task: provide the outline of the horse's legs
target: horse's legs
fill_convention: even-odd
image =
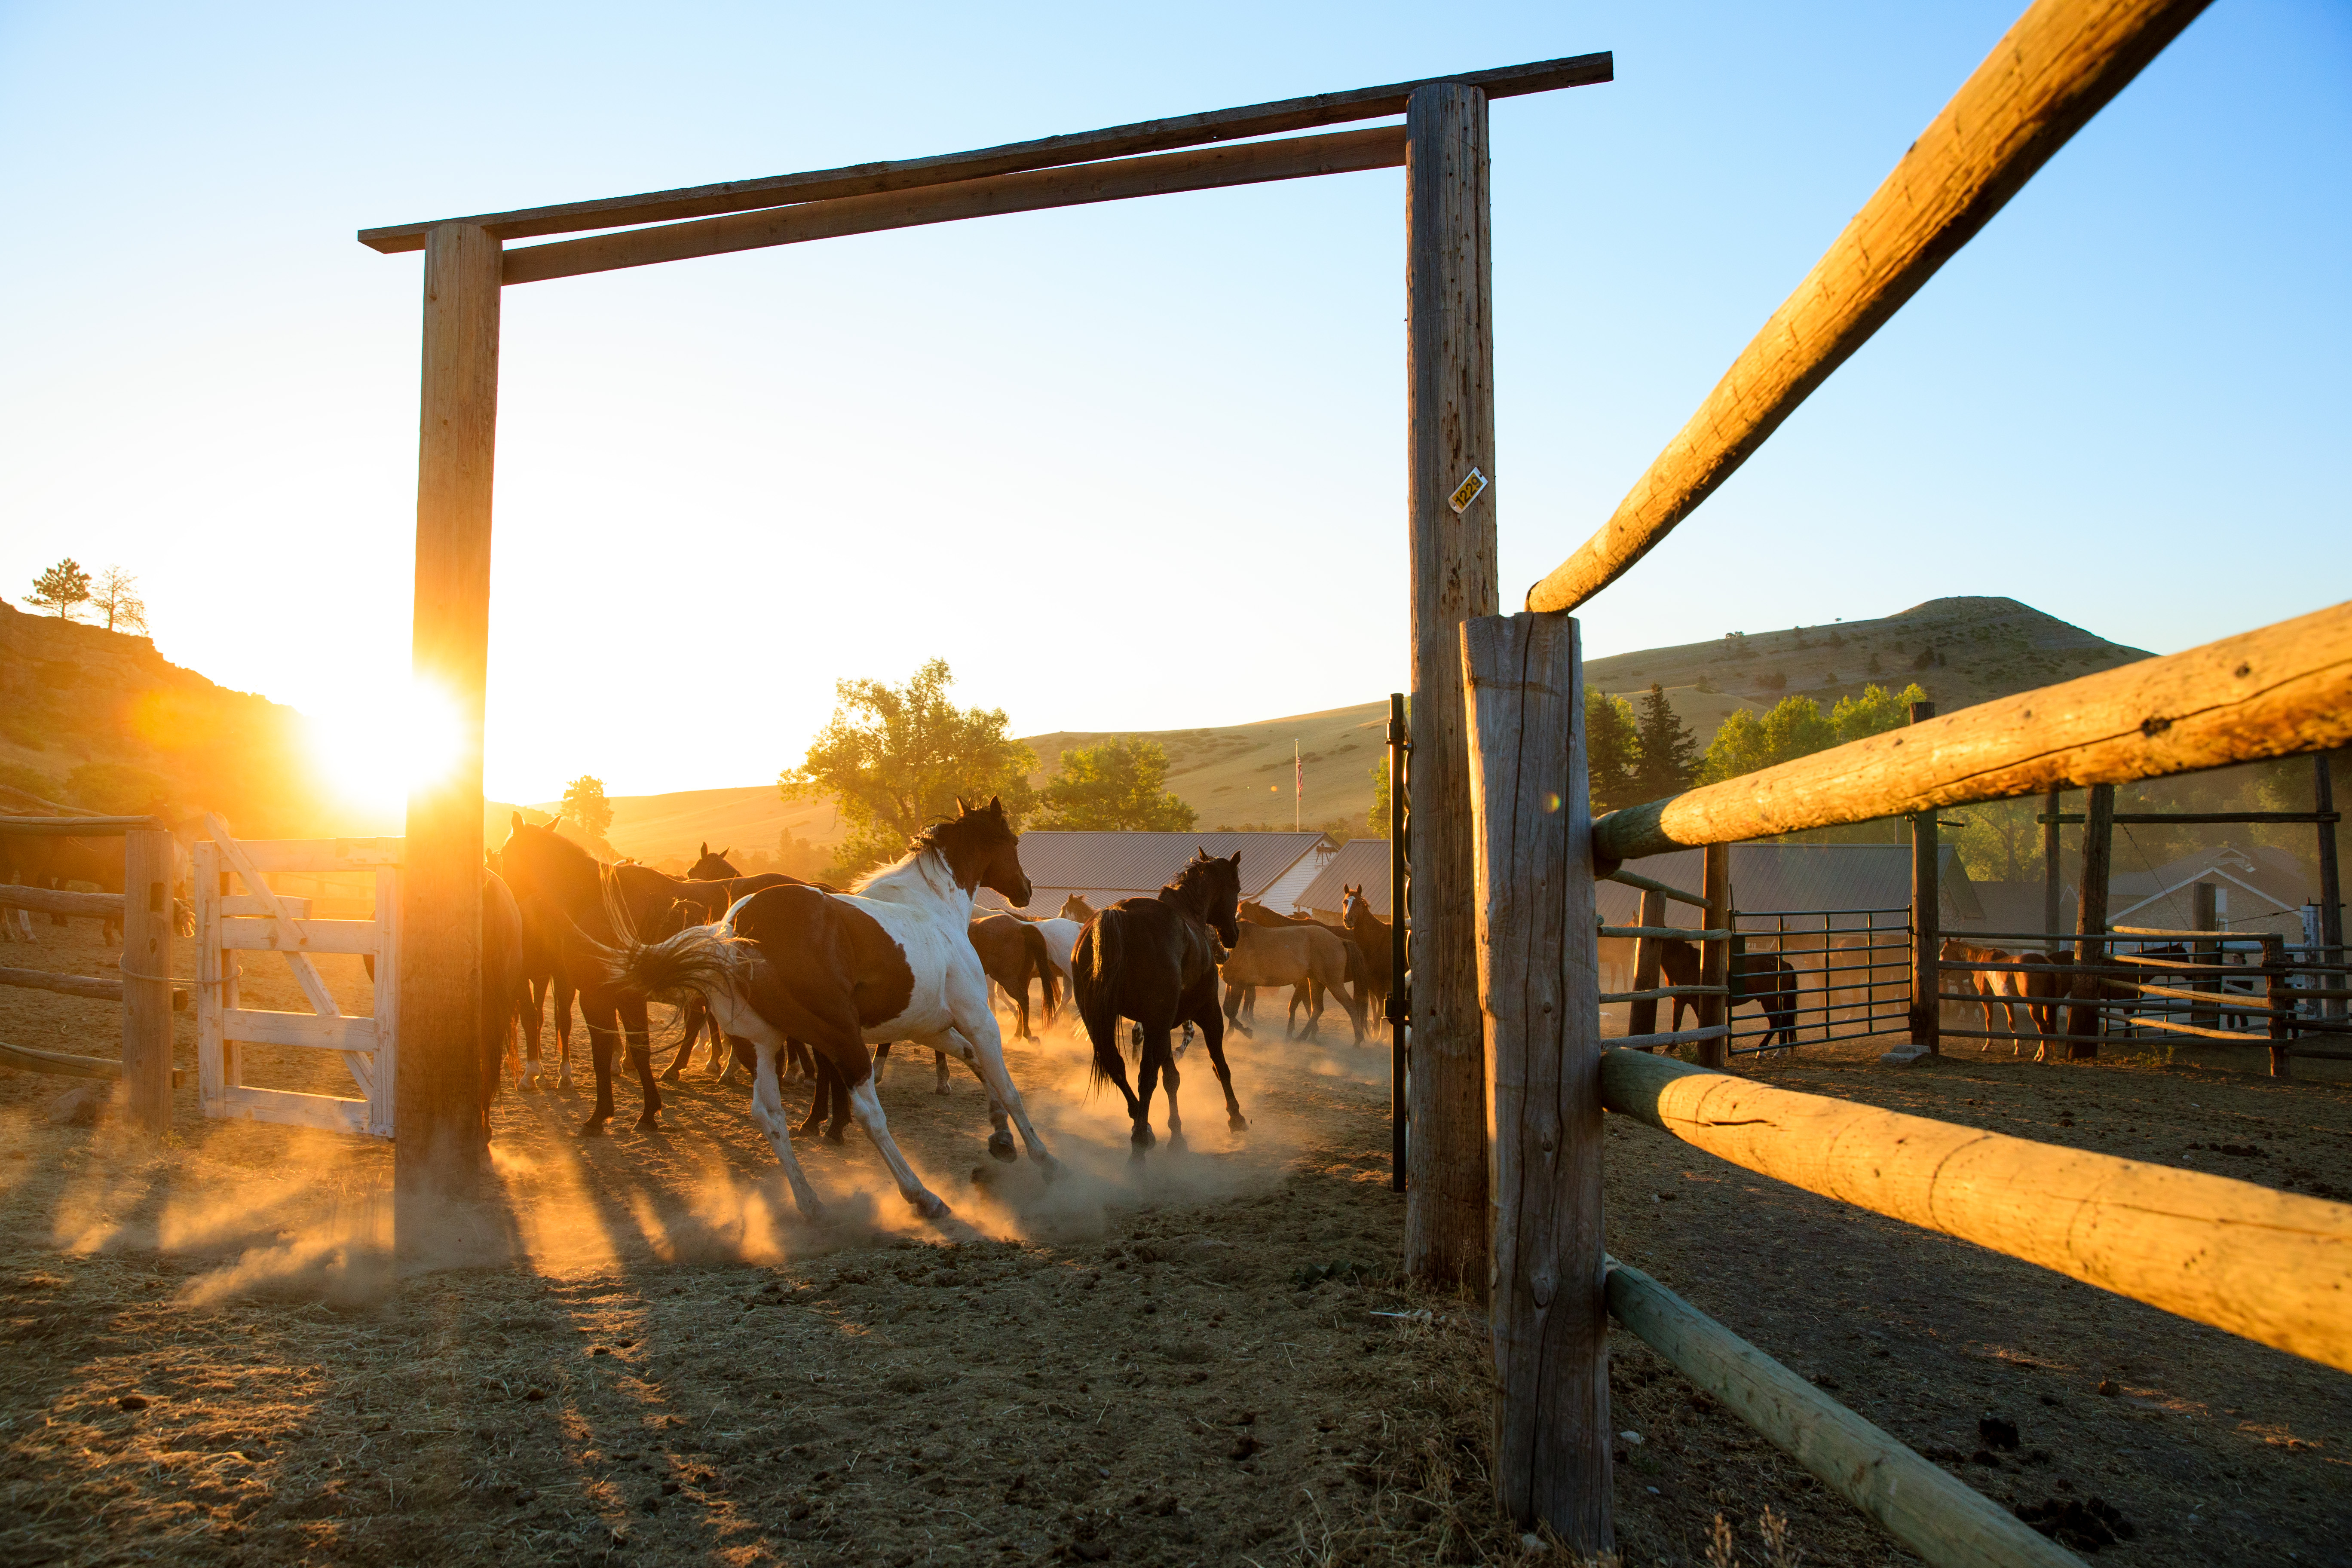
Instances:
[[[1163,1026],[1145,1026],[1146,1041],[1139,1062],[1137,1109],[1131,1131],[1131,1160],[1139,1160],[1156,1140],[1150,1123],[1150,1107],[1163,1064],[1170,1059],[1170,1027]]]
[[[559,1048],[559,1088],[567,1089],[572,1086],[572,1036],[574,1003],[578,994],[577,988],[562,971],[553,977],[555,1026]],[[611,1113],[607,1093],[606,1118]]]
[[[636,1125],[639,1131],[655,1129],[662,1104],[658,1085],[652,1068],[650,1029],[646,1000],[641,996],[628,996],[621,1003],[621,1012],[627,1032],[628,1059],[640,1085],[644,1103]]]
[[[543,1026],[543,1004],[549,981],[545,979],[527,979],[522,1005],[525,1064],[518,1080],[518,1090],[535,1089],[541,1072],[541,1052]]]
[[[852,1111],[889,1169],[902,1194],[915,1210],[928,1218],[940,1218],[949,1213],[949,1205],[925,1187],[892,1138],[870,1072],[846,1091]]]
[[[1167,1121],[1169,1143],[1171,1150],[1181,1149],[1184,1144],[1178,1098],[1181,1078],[1172,1055],[1162,1066],[1162,1074],[1167,1107]],[[1188,1036],[1194,1026],[1189,1019],[1181,1026]]]
[[[824,1209],[806,1178],[792,1147],[790,1121],[782,1100],[775,1043],[772,1035],[756,1042],[758,1059],[753,1069],[752,1115],[767,1135],[782,1164],[800,1214],[806,1219],[821,1218]]]
[[[935,1048],[935,1082],[934,1094],[940,1096],[948,1096],[950,1092],[950,1072],[948,1054],[945,1050]]]
[[[988,1112],[992,1130],[987,1146],[990,1155],[1000,1162],[1012,1163],[1018,1157],[1008,1113],[1003,1104],[992,1092],[987,1092]],[[980,1070],[975,1047],[962,1033],[950,1026],[943,1037],[948,1050],[952,1050],[974,1073],[987,1091],[987,1079]],[[944,1070],[947,1051],[934,1046]]]
[[[1254,996],[1254,987],[1233,987],[1226,990],[1223,1013],[1228,1026],[1244,1037],[1250,1037],[1254,1032],[1242,1021],[1241,1012],[1244,1003]]]
[[[698,1039],[705,1021],[709,1019],[709,1013],[698,993],[689,994],[688,998],[677,1010],[680,1029],[680,1042],[672,1061],[661,1076],[665,1081],[676,1084]],[[718,1048],[714,1042],[714,1058]]]
[[[956,1017],[952,1026],[973,1044],[977,1058],[976,1068],[993,1099],[1011,1115],[1030,1157],[1043,1167],[1049,1179],[1058,1173],[1059,1166],[1038,1135],[1005,1064],[993,1016],[982,1009],[977,1018]]]
[[[872,1056],[871,1077],[877,1088],[884,1076],[889,1062],[889,1055],[893,1042],[885,1041],[874,1047]]]
[[[596,1096],[594,1108],[583,1131],[589,1133],[601,1133],[614,1113],[612,1086],[614,1056],[621,1027],[616,1006],[600,997],[583,1004],[590,1042]]]
[[[1223,1093],[1227,1107],[1229,1127],[1234,1131],[1245,1131],[1249,1124],[1242,1112],[1233,1089],[1231,1074],[1223,1051],[1223,1016],[1215,1009],[1213,996],[1206,1005],[1194,1007],[1192,1015],[1201,1026],[1204,1043]]]

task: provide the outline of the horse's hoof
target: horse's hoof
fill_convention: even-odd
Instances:
[[[1131,1142],[1139,1149],[1150,1149],[1156,1142],[1156,1135],[1148,1124],[1138,1123],[1131,1133]]]
[[[1250,1125],[1246,1118],[1237,1111],[1229,1115],[1229,1129],[1236,1132],[1247,1131]]]
[[[1183,1134],[1180,1129],[1171,1128],[1167,1136],[1167,1148],[1171,1152],[1184,1151],[1188,1146]]]
[[[582,1136],[602,1136],[606,1133],[608,1118],[602,1116],[593,1117],[581,1128]]]
[[[935,1086],[934,1092],[935,1096],[944,1097],[951,1095],[951,1087],[945,1083],[940,1083]]]
[[[834,1127],[826,1130],[823,1136],[825,1141],[837,1146],[845,1144],[845,1129],[841,1127]]]
[[[1039,1166],[1041,1177],[1049,1185],[1058,1182],[1066,1173],[1062,1163],[1049,1154],[1038,1152],[1032,1155]]]
[[[651,1131],[658,1129],[657,1112],[649,1110],[640,1115],[634,1124],[635,1130],[641,1132]]]
[[[915,1198],[911,1200],[911,1206],[926,1219],[937,1220],[948,1216],[951,1212],[950,1206],[942,1200],[927,1191],[923,1191]]]
[[[987,1146],[990,1156],[1000,1163],[1011,1163],[1017,1161],[1018,1155],[1013,1140],[1009,1136],[991,1138]]]
[[[672,1085],[677,1085],[680,1081],[678,1070],[673,1068],[660,1075],[660,1081]]]

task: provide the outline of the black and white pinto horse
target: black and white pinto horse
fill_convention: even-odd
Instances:
[[[639,942],[625,931],[604,957],[612,985],[651,994],[700,994],[727,1035],[750,1041],[758,1054],[751,1110],[774,1147],[803,1216],[817,1218],[823,1207],[794,1156],[777,1068],[788,1038],[804,1041],[845,1087],[852,1114],[869,1136],[909,1205],[929,1218],[946,1215],[949,1206],[924,1186],[889,1132],[873,1079],[868,1044],[905,1040],[954,1053],[971,1066],[988,1088],[994,1124],[989,1151],[1002,1160],[1015,1157],[1007,1116],[1049,1180],[1060,1168],[1036,1132],[1007,1070],[984,972],[968,934],[976,888],[988,885],[1018,907],[1033,895],[1017,853],[1017,835],[994,799],[923,832],[908,856],[841,895],[805,885],[771,887],[737,900],[718,923],[688,927],[656,943]]]

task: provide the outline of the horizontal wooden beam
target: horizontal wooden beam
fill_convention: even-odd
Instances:
[[[1063,167],[877,195],[854,196],[509,249],[504,253],[502,280],[509,285],[884,230],[1003,214],[1402,165],[1405,131],[1391,127],[1225,146]]]
[[[2079,1567],[2079,1560],[1997,1505],[1696,1309],[1647,1274],[1622,1263],[1612,1263],[1605,1283],[1609,1310],[1621,1324],[1702,1389],[1720,1399],[1743,1420],[1936,1568]]]
[[[120,919],[123,913],[123,894],[90,893],[13,884],[0,884],[0,907],[17,907],[39,912],[102,919]]]
[[[2120,825],[2192,824],[2240,824],[2334,825],[2341,821],[2340,812],[2266,812],[2255,811],[2207,813],[2182,812],[2115,813],[2111,821]],[[2086,819],[2084,813],[2042,813],[2035,817],[2037,824],[2081,825]]]
[[[1528,593],[1528,610],[1568,611],[1583,603],[1635,563],[1731,475],[1808,396],[1956,254],[2061,147],[2203,10],[2210,0],[2036,0],[1911,147],[1834,243],[1748,344],[1699,408],[1596,533]]]
[[[1633,1051],[1607,1051],[1602,1061],[1602,1103],[1736,1164],[1805,1190],[1979,1245],[2191,1320],[2346,1371],[2352,1367],[2352,1207],[2195,1172],[2042,1143],[1833,1099],[1790,1091]]]
[[[359,231],[360,242],[386,254],[424,249],[426,233],[444,221],[479,225],[500,241],[749,211],[796,203],[938,185],[1024,171],[1282,133],[1402,114],[1413,90],[1434,82],[1463,82],[1479,87],[1490,100],[1612,81],[1612,56],[1604,52],[1157,120],[965,152],[545,206],[388,226]]]
[[[24,1047],[0,1042],[0,1067],[49,1075],[118,1080],[121,1078],[121,1064],[118,1059],[91,1058]],[[175,1068],[171,1074],[172,1086],[178,1087],[183,1074]]]
[[[38,990],[97,1000],[121,1002],[124,994],[121,979],[0,967],[0,985]],[[185,1011],[188,993],[176,985],[172,992],[173,1010]]]
[[[1659,894],[1670,900],[1704,909],[1708,905],[1704,897],[1618,868],[1598,878]]]
[[[1611,813],[1593,825],[1595,856],[1625,861],[1692,846],[1720,844],[2091,784],[2117,784],[2338,747],[2352,742],[2352,602],[2199,647],[1974,706],[1677,795]]]
[[[93,815],[75,816],[0,816],[0,834],[80,837],[120,837],[132,830],[168,830],[168,824],[152,816]]]

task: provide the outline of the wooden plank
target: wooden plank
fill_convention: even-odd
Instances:
[[[2250,811],[2214,813],[2164,812],[2146,813],[2117,813],[2113,820],[2119,825],[2269,824],[2273,825],[2332,825],[2340,820],[2340,814],[2332,810],[2321,813]],[[2081,825],[2084,820],[2083,814],[2053,811],[2038,819],[2049,825]]]
[[[327,1016],[312,1014],[232,1007],[223,1009],[222,1026],[225,1037],[247,1043],[327,1049],[350,1052],[373,1052],[376,1043],[375,1020],[367,1017]]]
[[[373,1062],[375,1081],[371,1101],[369,1133],[389,1139],[394,1134],[401,1032],[399,1014],[403,954],[401,937],[401,873],[397,867],[385,866],[375,871],[375,922],[377,929],[377,958],[373,986],[373,1009],[377,1026],[377,1045]]]
[[[238,1005],[235,962],[226,959],[219,942],[220,908],[227,878],[222,869],[217,845],[207,839],[192,846],[193,882],[196,902],[198,1086],[200,1112],[208,1118],[225,1115],[226,1089],[236,1082],[236,1046],[225,1037],[221,1024],[226,1009]]]
[[[122,894],[88,893],[0,882],[0,907],[16,907],[38,912],[108,920],[121,917],[123,902]]]
[[[1598,937],[1672,940],[1694,942],[1727,941],[1735,933],[1730,928],[1684,928],[1667,925],[1653,925],[1614,926],[1602,924],[1595,926]]]
[[[1609,1051],[1602,1061],[1603,1103],[1734,1163],[1803,1189],[1985,1247],[2185,1317],[2346,1371],[2352,1362],[2352,1207],[2190,1171],[2045,1144],[1829,1098],[1793,1092],[1632,1051]]]
[[[396,837],[268,840],[238,840],[242,852],[257,869],[265,872],[330,873],[373,869],[379,866],[399,864],[404,839]]]
[[[1702,885],[1707,900],[1707,926],[1716,935],[1701,944],[1701,984],[1712,989],[1724,988],[1725,994],[1702,997],[1697,1006],[1697,1021],[1703,1032],[1726,1025],[1721,1035],[1708,1033],[1698,1042],[1700,1062],[1717,1068],[1727,1064],[1728,1027],[1729,933],[1733,925],[1734,908],[1728,845],[1708,846],[1703,857]]]
[[[1265,142],[1255,142],[1035,171],[898,192],[853,196],[509,249],[503,255],[502,281],[511,285],[925,225],[1178,193],[1397,167],[1404,163],[1403,129],[1390,127]]]
[[[299,929],[285,900],[269,888],[260,868],[231,835],[226,822],[216,814],[206,814],[206,830],[217,847],[224,866],[245,882],[249,896],[256,900],[263,915],[274,924],[279,936],[278,949],[285,956],[299,987],[316,1013],[328,1018],[341,1016],[341,1009],[324,981],[301,950]]]
[[[376,920],[329,920],[294,919],[291,923],[296,943],[290,950],[284,946],[285,934],[277,921],[268,920],[225,918],[219,921],[219,943],[224,949],[256,952],[295,951],[316,953],[367,954],[376,952],[380,928]]]
[[[0,1043],[0,1066],[41,1074],[118,1080],[121,1075],[121,1064],[117,1060],[45,1051]]]
[[[1590,932],[1594,922],[1579,626],[1569,618],[1527,615],[1468,619],[1460,630],[1469,750],[1478,994],[1486,1056],[1493,1234],[1490,1313],[1496,1385],[1493,1477],[1497,1507],[1525,1530],[1544,1523],[1578,1553],[1613,1551],[1603,1237],[1597,951]]]
[[[32,835],[54,837],[116,837],[134,829],[165,829],[168,826],[157,817],[140,816],[109,816],[93,814],[58,816],[0,816],[0,829],[14,835]]]
[[[2040,167],[2201,12],[2208,0],[2036,0],[1912,145],[1830,248],[1739,355],[1707,398],[1591,538],[1528,593],[1530,610],[1572,610],[1630,568],[1737,470],[1790,415],[1984,226]]]
[[[1659,801],[1614,811],[1596,823],[1597,853],[1624,861],[1708,843],[1727,843],[2067,787],[2119,783],[2334,748],[2352,742],[2352,602],[2189,650],[1990,701]]]
[[[2267,1009],[2266,1030],[2270,1042],[2270,1072],[2273,1078],[2291,1078],[2292,1003],[2283,1009],[2278,1004],[2293,994],[2288,986],[2283,939],[2273,934],[2263,937],[2263,973],[2265,996],[2273,1005]]]
[[[1150,121],[965,152],[438,220],[392,225],[359,231],[359,241],[386,255],[425,249],[430,230],[445,221],[476,226],[500,241],[768,208],[789,204],[950,184],[1031,170],[1305,130],[1402,114],[1414,90],[1437,83],[1468,83],[1493,98],[1556,90],[1612,80],[1612,56],[1603,52]]]
[[[427,247],[412,657],[413,678],[447,700],[458,722],[459,750],[441,776],[411,788],[402,859],[402,946],[397,972],[400,1058],[395,1082],[394,1199],[396,1237],[414,1236],[436,1224],[446,1203],[472,1199],[488,1173],[488,1110],[479,1066],[482,878],[482,734],[488,653],[500,300],[499,241],[478,226],[448,223],[434,230]]]
[[[1648,988],[1626,993],[1602,993],[1598,1000],[1603,1004],[1648,1002],[1654,1005],[1657,1000],[1677,997],[1727,994],[1727,987],[1716,987],[1695,984],[1681,984]],[[1651,1032],[1646,1029],[1634,1032]]]
[[[122,982],[117,979],[5,967],[0,967],[0,985],[39,990],[103,1001],[121,1002],[122,995]]]
[[[2101,784],[2091,786],[2080,870],[2077,935],[2074,957],[2076,968],[2069,995],[2079,1000],[2096,996],[2099,983],[2087,970],[2097,959],[2109,955],[2104,949],[2111,873],[2112,829],[2115,793],[2113,784]],[[2078,1005],[2069,1008],[2064,1031],[2073,1037],[2066,1045],[2067,1059],[2095,1059],[2099,1047],[2080,1037],[2098,1033],[2100,1014],[2096,1009]],[[2048,1047],[2037,1049],[2036,1061],[2047,1059]]]
[[[1730,1032],[1728,1025],[1716,1025],[1675,1032],[1633,1034],[1604,1040],[1604,1046],[1612,1048],[1649,1050],[1685,1044],[1697,1044],[1727,1038]]]
[[[1701,1388],[1719,1398],[1750,1426],[1936,1568],[2008,1568],[2020,1564],[2078,1568],[2079,1559],[2032,1530],[2014,1515],[1938,1468],[1706,1316],[1638,1268],[1614,1262],[1605,1285],[1611,1311],[1623,1326]]]
[[[363,1132],[367,1106],[365,1101],[319,1095],[239,1086],[227,1091],[221,1116],[305,1127],[331,1131]]]
[[[122,973],[121,1055],[129,1121],[149,1137],[160,1141],[170,1130],[172,1115],[173,988],[170,983],[174,920],[172,889],[177,865],[176,847],[170,833],[157,826],[128,830],[125,840],[122,942],[119,963]]]
[[[1611,871],[1602,879],[1629,886],[1689,905],[1704,908],[1706,901],[1702,895],[1689,892],[1619,868]],[[1658,920],[1653,921],[1644,915],[1643,923],[1664,923],[1664,911],[1661,910]]]
[[[274,921],[274,911],[281,911],[285,916],[299,921],[310,917],[312,900],[307,897],[272,893],[275,903],[249,894],[225,894],[220,896],[218,913],[225,919],[262,919]]]
[[[2048,790],[2043,818],[2044,882],[2044,915],[2042,931],[2053,943],[2061,932],[2062,905],[2062,858],[2060,825],[2054,820],[2060,809],[2063,792],[2054,786]]]
[[[1412,921],[1411,1124],[1404,1257],[1407,1272],[1433,1284],[1486,1286],[1489,1234],[1484,1054],[1476,979],[1469,766],[1461,671],[1461,623],[1498,610],[1495,501],[1491,489],[1456,513],[1448,500],[1473,468],[1495,474],[1487,106],[1477,89],[1452,84],[1420,88],[1408,101],[1407,197],[1408,531],[1411,569],[1412,843],[1409,918]]]

